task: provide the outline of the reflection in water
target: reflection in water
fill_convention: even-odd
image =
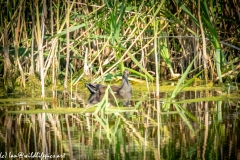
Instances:
[[[121,96],[122,95],[113,95],[119,100],[117,101],[122,101],[123,105],[124,106],[128,106],[130,105],[130,101],[132,96],[132,93],[130,92],[129,92],[125,93],[125,94]],[[87,104],[91,105],[99,103],[103,98],[104,94],[90,94],[90,96],[87,102]],[[112,94],[110,92],[109,94],[109,98],[110,102],[112,102],[114,105],[115,100]]]
[[[33,154],[40,155],[38,154],[62,156],[58,159],[158,159],[237,159],[240,155],[240,139],[239,102],[227,100],[225,101],[199,101],[177,104],[171,103],[167,112],[166,105],[152,99],[133,102],[134,106],[139,106],[135,112],[117,112],[117,110],[112,114],[82,114],[78,113],[66,114],[39,113],[35,114],[12,114],[8,111],[25,110],[34,110],[37,108],[50,108],[63,107],[58,105],[63,103],[42,104],[47,106],[22,104],[14,105],[1,101],[0,123],[2,124],[0,128],[0,148],[2,155],[8,154],[14,156],[21,152],[30,157]],[[197,93],[195,92],[187,92],[179,95],[178,100],[193,99],[204,96],[211,97],[216,94],[208,92]],[[157,111],[156,105],[158,104],[160,111]]]

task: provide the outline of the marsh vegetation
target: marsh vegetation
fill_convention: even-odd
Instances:
[[[240,51],[240,7],[237,1],[210,0],[184,1],[173,0],[167,1],[91,1],[29,0],[1,1],[0,28],[0,62],[1,94],[0,104],[3,128],[1,128],[1,151],[59,153],[66,153],[69,160],[76,156],[82,159],[106,159],[106,155],[111,159],[131,159],[138,158],[145,159],[149,156],[156,159],[196,158],[213,157],[217,159],[221,157],[229,159],[239,157],[238,132],[239,121]],[[123,107],[124,100],[120,100],[114,96],[113,88],[107,85],[120,85],[121,78],[124,70],[129,71],[129,82],[132,86],[131,99],[127,107]],[[86,105],[89,95],[86,86],[89,83],[105,84],[108,91],[101,95],[101,100],[93,105]],[[14,146],[12,138],[20,143]],[[223,148],[229,148],[228,152],[222,152]],[[223,140],[227,135],[232,138]]]

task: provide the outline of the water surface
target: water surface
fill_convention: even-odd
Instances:
[[[89,95],[79,90],[77,100],[64,101],[59,99],[54,99],[49,95],[44,102],[37,96],[33,97],[28,95],[18,95],[2,96],[0,100],[1,117],[0,121],[1,125],[0,130],[0,156],[4,158],[14,158],[18,159],[22,156],[30,159],[48,158],[52,155],[54,159],[125,159],[135,160],[144,159],[148,160],[159,159],[239,159],[240,155],[240,101],[238,96],[229,95],[217,90],[205,90],[201,91],[187,91],[180,94],[174,99],[168,100],[169,92],[161,92],[160,99],[156,99],[152,93],[146,92],[134,92],[131,102],[131,106],[125,107],[110,106],[92,107],[85,108],[85,103]]]

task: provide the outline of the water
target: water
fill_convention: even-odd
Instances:
[[[240,99],[236,96],[230,96],[218,91],[191,91],[182,93],[174,99],[168,102],[167,97],[170,93],[161,93],[161,98],[156,100],[151,93],[138,92],[133,94],[130,107],[110,107],[103,108],[91,107],[87,109],[84,107],[88,97],[85,93],[79,92],[78,99],[70,101],[54,100],[50,97],[43,102],[40,98],[34,98],[27,96],[11,96],[11,98],[7,98],[3,96],[0,100],[0,121],[1,125],[0,130],[0,157],[8,159],[14,158],[19,160],[23,155],[27,159],[35,158],[36,159],[44,158],[50,159],[51,155],[53,159],[124,159],[137,160],[144,159],[148,160],[161,159],[240,159]],[[92,113],[98,109],[97,113]]]

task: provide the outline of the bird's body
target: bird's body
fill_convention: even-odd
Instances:
[[[128,70],[125,70],[122,77],[122,82],[120,86],[111,86],[110,85],[111,89],[117,98],[126,99],[131,99],[132,91],[132,89],[130,85],[128,80],[129,72]],[[107,86],[99,84],[98,84],[88,83],[90,84],[86,84],[86,86],[90,92],[91,93],[90,97],[88,101],[88,103],[94,104],[95,102],[99,102],[102,98],[105,93]],[[109,95],[111,95],[110,93]]]

